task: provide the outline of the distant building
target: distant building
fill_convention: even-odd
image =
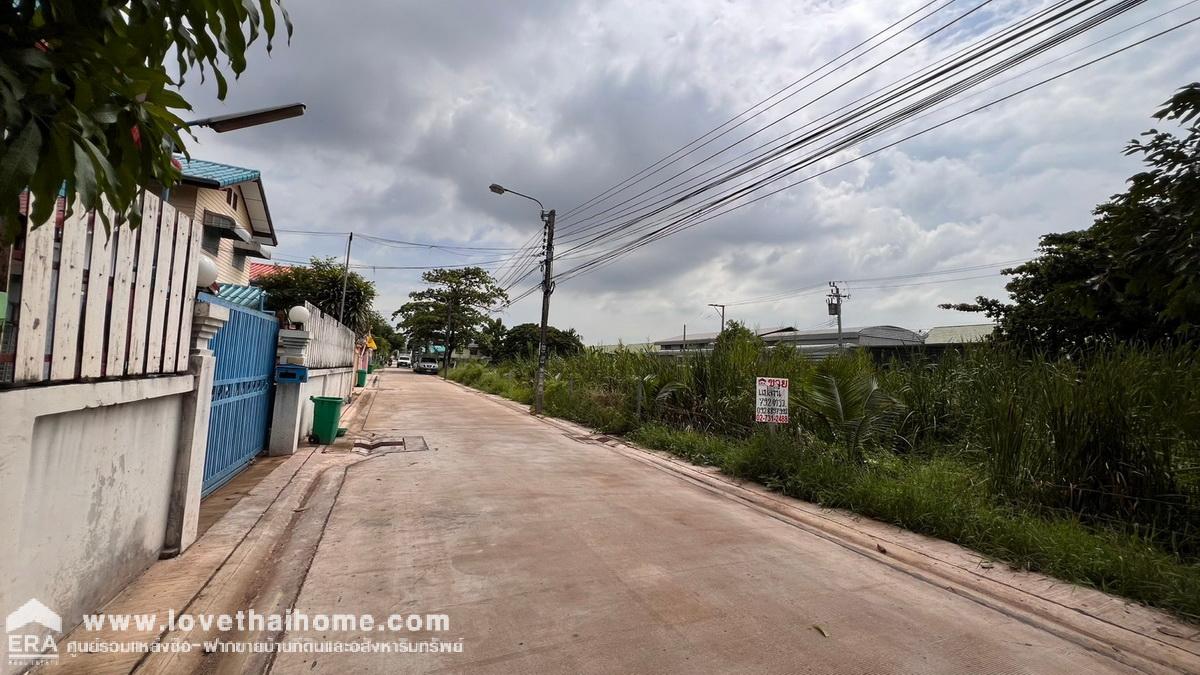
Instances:
[[[675,336],[666,339],[657,341],[653,343],[661,353],[682,353],[687,351],[709,350],[714,349],[719,333],[714,332],[699,332]],[[757,335],[767,341],[768,337],[776,334],[788,332],[796,332],[794,327],[785,326],[758,330],[755,331]]]
[[[258,280],[272,275],[284,270],[292,269],[290,265],[283,265],[276,263],[269,263],[250,262],[249,280],[251,284]]]
[[[806,330],[797,330],[793,327],[787,326],[754,331],[768,347],[790,346],[815,357],[837,352],[839,343],[838,330],[826,328]],[[890,325],[843,328],[840,341],[847,348],[857,347],[882,349],[920,346],[923,342],[923,337],[914,331]],[[690,351],[712,350],[715,346],[718,333],[699,333],[694,335],[688,334],[685,339],[682,335],[655,342],[661,353],[680,354]]]
[[[479,344],[474,341],[466,345],[458,345],[452,354],[451,359],[453,363],[464,363],[473,361],[486,362],[490,360],[483,352]]]
[[[942,326],[931,328],[925,333],[924,342],[925,346],[943,346],[979,342],[984,341],[996,331],[996,324],[989,323],[977,324]]]
[[[650,342],[645,342],[641,343],[622,343],[599,345],[595,345],[590,348],[605,353],[614,353],[622,350],[632,352],[659,352],[659,347],[656,343]]]
[[[923,337],[915,331],[891,325],[876,325],[872,326],[843,328],[841,335],[841,343],[846,348],[866,348],[876,350],[885,350],[918,347],[923,343]],[[823,328],[809,330],[780,332],[764,336],[764,342],[769,346],[791,346],[813,357],[825,356],[837,352],[839,345],[839,334],[836,329]]]

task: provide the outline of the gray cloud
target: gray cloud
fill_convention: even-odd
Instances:
[[[301,99],[310,106],[302,119],[225,135],[201,133],[195,156],[262,169],[277,228],[362,232],[401,239],[517,247],[541,228],[534,204],[486,191],[492,181],[538,196],[562,213],[707,131],[921,4],[834,3],[610,2],[328,2],[288,0],[297,29],[293,44],[256,56],[224,105],[216,103],[211,87],[189,82],[185,92],[203,115]],[[1125,141],[1152,124],[1148,114],[1176,87],[1193,78],[1185,32],[719,218],[652,245],[609,266],[558,285],[552,321],[577,327],[589,341],[638,340],[676,333],[683,323],[716,326],[706,302],[729,302],[841,279],[853,280],[1022,257],[1032,252],[1041,233],[1087,226],[1091,207],[1122,188],[1138,164],[1120,153]],[[935,309],[938,302],[1002,291],[998,277],[950,284],[860,290],[847,308],[852,323],[893,323],[915,328],[975,320]],[[756,139],[760,143],[898,77],[975,34],[1042,3],[1026,0],[981,12],[958,31],[926,44]],[[731,308],[731,316],[756,324],[824,322],[824,302],[819,295]],[[1120,38],[967,100],[864,145],[863,152],[1121,44]],[[471,257],[376,246],[363,241],[352,254],[356,265],[454,264],[497,257],[493,252]],[[419,282],[419,272],[360,268],[380,286],[379,310],[389,314]],[[342,239],[283,234],[278,255],[291,259],[344,254]],[[507,311],[507,322],[534,320],[539,304],[531,298]],[[1155,5],[1087,39],[1102,37],[1165,8]],[[823,92],[819,85],[773,110],[775,116]],[[582,226],[564,218],[560,236],[567,241]],[[766,116],[722,140],[732,140],[775,117]],[[584,261],[563,259],[559,271]]]

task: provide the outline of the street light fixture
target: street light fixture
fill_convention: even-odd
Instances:
[[[227,132],[293,118],[301,116],[305,113],[306,105],[301,103],[293,103],[284,105],[204,118],[185,122],[181,126],[182,128],[199,127],[207,127],[219,133]]]
[[[534,403],[534,414],[543,414],[544,404],[545,375],[547,360],[547,340],[549,305],[551,295],[553,291],[552,274],[555,210],[547,210],[540,200],[533,197],[501,186],[494,183],[489,186],[489,190],[498,195],[510,193],[537,203],[541,210],[541,219],[544,224],[544,256],[542,289],[543,297],[539,336],[538,365],[535,380]]]
[[[222,115],[182,122],[175,130],[196,127],[207,127],[219,133],[237,130],[302,116],[306,110],[306,105],[302,103],[293,103],[284,105]],[[175,145],[173,137],[170,142],[170,154],[176,166],[180,166],[174,158]],[[170,189],[168,188],[163,191],[162,199],[169,202]]]
[[[545,219],[546,215],[546,210],[541,201],[533,197],[504,187],[494,183],[489,186],[489,190],[495,194],[502,195],[506,193],[510,193],[519,196],[537,203],[542,211],[542,218]]]

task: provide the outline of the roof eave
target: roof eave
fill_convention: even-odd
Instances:
[[[213,189],[220,189],[223,187],[219,181],[211,179],[185,175],[181,177],[180,182],[182,184]]]
[[[257,178],[244,184],[242,189],[244,194],[249,186],[257,192],[257,200],[261,205],[263,213],[260,219],[251,214],[252,227],[260,222],[266,227],[265,232],[255,227],[255,239],[268,239],[262,243],[277,247],[278,241],[273,226],[273,221],[270,214],[269,206],[262,183],[261,178]],[[248,203],[246,212],[250,212]]]

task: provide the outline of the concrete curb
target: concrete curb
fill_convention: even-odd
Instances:
[[[709,467],[698,467],[666,454],[642,448],[624,440],[586,441],[595,431],[561,419],[541,417],[540,421],[582,443],[603,446],[630,459],[671,474],[694,485],[834,543],[874,561],[985,606],[1145,673],[1200,672],[1200,631],[1161,612],[1091,589],[1075,586],[1039,574],[1009,569],[1000,563],[983,569],[986,557],[961,546],[908,531],[845,511],[829,509],[774,493],[757,484],[734,480]],[[524,405],[456,383],[464,391],[488,398],[522,415],[530,414]]]

